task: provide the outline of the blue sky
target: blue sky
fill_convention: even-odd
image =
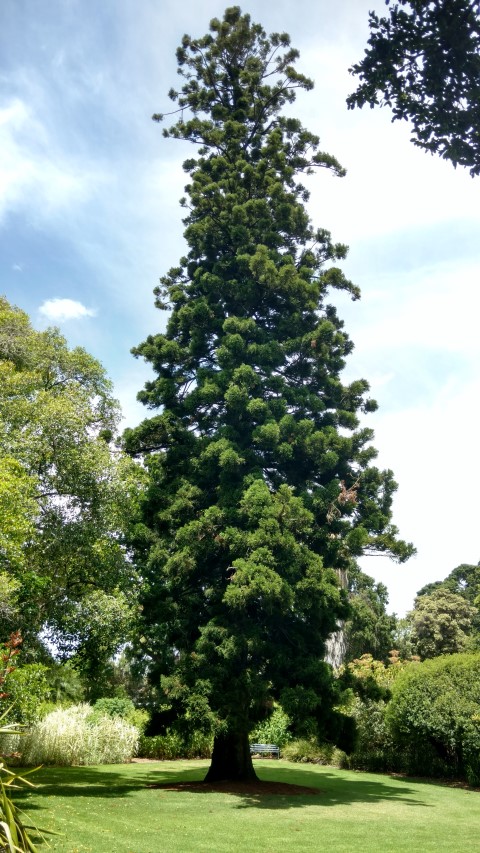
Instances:
[[[342,181],[323,172],[311,179],[310,211],[314,224],[331,230],[335,240],[351,245],[344,270],[362,289],[362,302],[335,299],[356,347],[345,376],[368,378],[381,409],[366,421],[375,431],[380,465],[393,469],[400,487],[395,503],[395,521],[404,537],[415,542],[419,555],[401,568],[380,557],[363,561],[363,568],[390,588],[390,608],[400,614],[412,606],[415,593],[426,582],[442,578],[460,562],[476,563],[480,556],[477,532],[479,370],[480,181],[411,145],[408,124],[391,123],[388,110],[347,111],[344,99],[354,86],[347,67],[360,59],[368,36],[367,10],[385,11],[383,0],[301,0],[269,4],[257,0],[241,7],[269,30],[287,30],[301,53],[299,68],[316,81],[315,91],[301,95],[293,110],[309,130],[320,134],[323,148],[336,156],[349,171]],[[150,369],[130,356],[130,348],[165,325],[165,316],[153,307],[152,287],[184,252],[179,204],[185,180],[180,164],[190,153],[186,143],[165,140],[150,115],[168,108],[167,92],[176,82],[175,50],[183,34],[204,35],[211,17],[222,15],[225,3],[163,0],[55,0],[39,4],[24,0],[3,0],[0,12],[0,256],[3,294],[30,314],[34,326],[59,325],[71,345],[82,345],[101,360],[115,385],[128,424],[133,425],[147,414],[134,400]]]

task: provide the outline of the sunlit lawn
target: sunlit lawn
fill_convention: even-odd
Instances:
[[[312,766],[300,766],[281,761],[268,760],[255,763],[260,778],[317,788],[320,793],[297,796],[270,795],[252,796],[218,793],[174,791],[147,787],[156,783],[202,779],[208,763],[203,761],[167,762],[95,767],[43,768],[33,777],[39,786],[36,791],[17,795],[16,800],[38,826],[63,833],[59,836],[47,836],[51,849],[63,853],[192,853],[203,850],[212,853],[283,853],[307,851],[334,851],[338,853],[413,853],[427,851],[478,852],[480,848],[480,792],[405,779]],[[39,850],[47,852],[48,848],[42,844]]]

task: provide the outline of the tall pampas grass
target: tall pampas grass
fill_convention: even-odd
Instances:
[[[138,747],[139,733],[138,729],[118,717],[92,717],[92,708],[87,703],[53,711],[32,727],[22,742],[22,763],[26,765],[49,764],[68,766],[124,763],[130,761]]]

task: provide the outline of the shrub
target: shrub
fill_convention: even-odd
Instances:
[[[99,764],[122,763],[129,761],[135,753],[138,745],[139,733],[136,728],[118,717],[101,716],[97,719],[92,719],[92,707],[84,704],[55,710],[33,726],[22,744],[22,761],[27,765],[45,764],[68,765],[82,764],[89,765]]]
[[[115,697],[111,698],[103,698],[96,700],[90,717],[90,721],[97,722],[101,717],[120,718],[124,720],[137,728],[141,734],[143,733],[149,720],[149,713],[144,710],[135,708],[133,702],[127,697]]]
[[[5,682],[6,701],[12,708],[9,717],[17,723],[29,725],[35,722],[42,714],[42,710],[50,695],[50,686],[47,679],[48,668],[42,664],[33,663],[20,666],[7,675]]]
[[[17,667],[18,655],[20,651],[21,638],[18,632],[12,634],[10,640],[5,643],[1,644],[1,673],[0,677],[2,705],[2,714],[1,718],[7,725],[0,728],[0,754],[11,756],[18,752],[20,744],[20,735],[11,732],[11,727],[7,723],[14,723],[13,729],[31,724],[40,718],[44,713],[50,691],[46,675],[48,668],[41,664],[29,664]]]
[[[210,758],[212,750],[212,737],[199,731],[186,736],[174,730],[167,730],[165,734],[148,737],[141,736],[138,749],[138,755],[142,757],[161,760],[166,760],[202,758]]]
[[[324,744],[320,745],[311,739],[300,739],[288,742],[282,750],[282,758],[293,762],[312,763],[335,766],[342,766],[346,754],[331,744]]]
[[[134,705],[131,699],[127,697],[114,697],[110,698],[101,698],[96,701],[93,706],[93,713],[98,716],[108,716],[113,717],[117,716],[125,719],[134,709]]]
[[[373,772],[380,772],[392,769],[401,770],[392,735],[386,721],[387,702],[383,700],[362,699],[356,696],[349,710],[355,720],[356,726],[356,742],[354,751],[345,759],[342,765],[354,769],[367,770]]]
[[[276,706],[269,718],[257,725],[250,735],[250,741],[257,743],[275,744],[282,748],[292,737],[288,729],[290,723],[290,719],[280,706]]]
[[[408,771],[413,773],[464,778],[471,784],[480,785],[480,653],[463,653],[428,660],[403,672],[393,687],[392,698],[387,711],[386,720],[392,734],[408,759]]]

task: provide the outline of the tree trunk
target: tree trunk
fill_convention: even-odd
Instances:
[[[223,735],[215,736],[211,764],[205,780],[207,782],[230,781],[238,781],[247,782],[256,781],[257,777],[254,769],[250,752],[248,734],[243,732],[233,732]]]

